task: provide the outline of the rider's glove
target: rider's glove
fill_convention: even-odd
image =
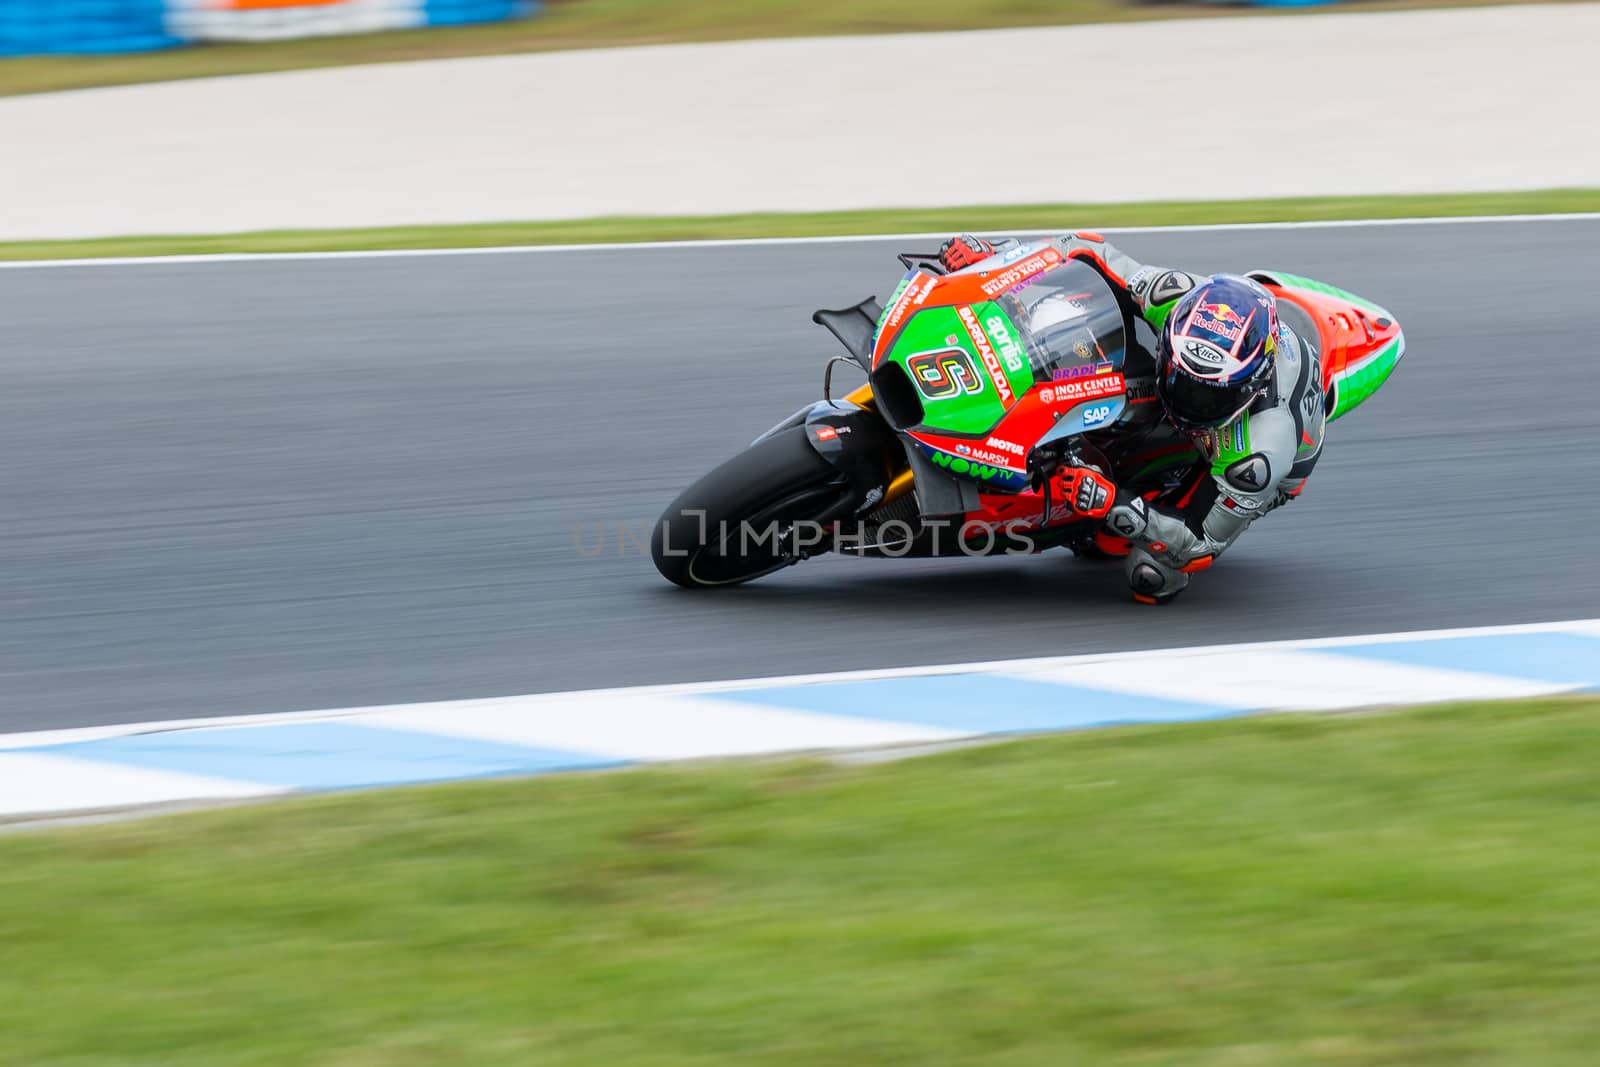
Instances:
[[[1111,480],[1093,468],[1079,467],[1065,467],[1056,471],[1052,479],[1054,488],[1061,492],[1063,500],[1080,516],[1098,519],[1104,518],[1116,502],[1117,488]]]
[[[969,234],[954,237],[944,243],[939,250],[939,260],[948,272],[955,272],[980,262],[993,254],[994,248],[989,242]]]

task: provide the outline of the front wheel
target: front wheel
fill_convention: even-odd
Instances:
[[[792,427],[755,444],[701,478],[673,500],[656,525],[651,540],[651,556],[660,574],[685,589],[736,585],[769,574],[801,559],[806,545],[820,545],[815,530],[804,530],[804,524],[830,521],[850,491],[837,470],[813,450],[804,427]]]

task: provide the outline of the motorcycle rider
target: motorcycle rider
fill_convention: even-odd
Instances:
[[[1154,605],[1169,602],[1186,588],[1192,574],[1207,568],[1260,516],[1300,494],[1322,448],[1325,414],[1317,332],[1309,317],[1250,278],[1225,274],[1202,277],[1180,270],[1141,264],[1093,233],[1079,232],[1050,242],[1063,254],[1096,268],[1119,295],[1126,316],[1140,315],[1156,333],[1155,389],[1168,423],[1193,444],[1200,457],[1174,490],[1144,496],[1116,486],[1109,473],[1089,466],[1059,468],[1051,475],[1052,486],[1079,516],[1101,520],[1100,549],[1116,556],[1126,551],[1125,572],[1135,600]],[[1017,242],[994,243],[963,234],[942,244],[938,255],[947,272],[981,267],[983,261]]]

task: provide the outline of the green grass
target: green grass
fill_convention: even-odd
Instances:
[[[252,253],[494,246],[886,233],[983,231],[1050,232],[1092,227],[1533,213],[1541,214],[1600,210],[1600,189],[1562,189],[1531,192],[1408,196],[1334,197],[1212,202],[1151,202],[1109,205],[1030,205],[684,217],[599,218],[568,221],[262,232],[193,236],[134,236],[83,240],[0,242],[0,260],[170,255],[235,252]]]
[[[99,56],[53,56],[0,59],[0,95],[200,77],[379,62],[613,46],[752,38],[972,29],[1240,14],[1239,8],[1131,0],[554,0],[538,18],[515,22],[267,43],[213,45],[137,55]],[[1376,10],[1417,7],[1468,6],[1505,0],[1371,0],[1343,5],[1339,10]],[[1294,14],[1296,9],[1276,9],[1273,14]]]
[[[0,1063],[8,1065],[571,1065],[657,1067],[715,1064],[947,1064],[1232,1067],[1562,1067],[1593,1064],[1600,1031],[1599,701],[1588,698],[1435,709],[1379,716],[1292,716],[1080,733],[856,769],[811,762],[668,769],[344,795],[112,825],[0,836]]]

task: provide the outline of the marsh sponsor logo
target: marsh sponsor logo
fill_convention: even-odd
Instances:
[[[958,309],[958,313],[1003,403],[1009,406],[1014,398],[1000,361],[982,328],[973,309],[969,306],[963,306]]]
[[[1046,250],[1014,266],[1010,267],[982,285],[982,292],[991,297],[1010,289],[1043,270],[1060,262],[1062,256],[1052,248]]]
[[[898,327],[912,307],[924,304],[937,283],[937,277],[931,275],[919,284],[908,285],[894,304],[885,322],[885,330],[889,331]]]
[[[964,444],[955,444],[954,446],[944,445],[939,447],[949,449],[972,462],[974,466],[985,464],[1017,470],[1022,468],[1021,458],[1015,458],[1002,452]]]
[[[987,332],[993,339],[1000,355],[1009,371],[1020,372],[1025,365],[1021,348],[1011,334],[1005,317],[999,314],[990,316],[984,320],[984,326]]]

